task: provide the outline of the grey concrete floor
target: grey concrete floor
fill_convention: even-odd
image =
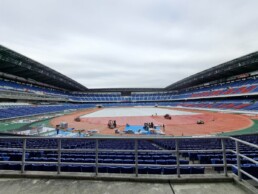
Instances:
[[[209,183],[187,184],[151,183],[127,182],[121,182],[95,181],[83,180],[49,179],[36,179],[14,178],[10,179],[4,178],[0,178],[0,194],[67,194],[228,194],[232,193],[237,194],[244,194],[248,193],[233,183]]]
[[[172,187],[173,189],[175,194],[242,194],[249,193],[245,191],[236,184],[232,183],[203,183],[199,184],[195,183],[196,184],[187,183],[189,184],[177,184],[173,185],[172,183]]]

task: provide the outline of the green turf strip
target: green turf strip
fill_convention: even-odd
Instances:
[[[254,124],[250,127],[245,129],[235,131],[222,133],[218,134],[218,136],[231,136],[240,135],[249,134],[258,133],[258,120],[252,120]]]
[[[33,123],[30,125],[28,126],[30,127],[34,128],[32,127],[38,127],[42,126],[47,127],[52,127],[50,123],[50,120],[53,118],[45,120],[44,121],[40,121]]]
[[[16,123],[4,122],[0,122],[0,132],[3,132],[10,131],[18,129],[23,126],[27,124],[28,123]]]
[[[35,122],[30,125],[27,124],[29,123],[20,123],[4,122],[0,122],[0,132],[6,132],[10,131],[17,130],[26,125],[28,125],[28,129],[29,128],[39,127],[42,126],[47,127],[51,127],[50,122],[51,119],[47,119],[47,120]]]

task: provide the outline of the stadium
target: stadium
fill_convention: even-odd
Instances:
[[[248,193],[257,192],[258,170],[258,100],[258,52],[251,53],[202,71],[178,81],[164,88],[92,88],[88,88],[65,75],[6,47],[0,45],[0,105],[1,135],[0,139],[1,159],[0,170],[3,177],[59,177],[77,179],[118,180],[167,182],[176,181],[180,183],[186,183],[190,180],[194,182],[203,183],[207,186],[211,183],[239,183],[230,192],[239,187]],[[180,185],[172,189],[180,189]]]

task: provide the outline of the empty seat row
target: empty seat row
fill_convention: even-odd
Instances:
[[[175,167],[157,167],[143,166],[139,166],[138,169],[138,173],[141,174],[172,174],[177,174],[177,168]],[[125,166],[99,166],[98,168],[98,172],[101,173],[120,173],[131,174],[135,173],[135,167]],[[91,173],[95,172],[95,166],[91,165],[61,165],[61,171],[64,172],[84,172]],[[57,171],[57,165],[45,164],[26,164],[25,166],[25,170],[28,171],[50,171],[54,172]],[[204,174],[205,167],[180,167],[180,174]],[[0,164],[0,170],[21,170],[21,164]]]
[[[176,160],[171,159],[163,160],[143,160],[139,159],[138,162],[140,164],[154,164],[167,165],[171,165],[176,164]],[[135,163],[135,160],[133,159],[98,159],[98,163],[106,163],[125,164],[131,164]],[[94,159],[73,158],[61,158],[62,163],[63,162],[82,163],[95,163],[96,160]],[[27,160],[28,161],[35,161],[39,162],[40,161],[53,162],[57,162],[57,158],[41,158],[35,157]],[[179,160],[180,164],[189,164],[189,161],[187,160]]]
[[[241,169],[251,175],[257,178],[258,178],[258,165],[252,164],[243,164],[242,166],[241,164]],[[238,168],[233,166],[232,168],[232,172],[237,175],[238,173]],[[245,179],[250,179],[249,177],[243,174],[242,173],[242,178]]]

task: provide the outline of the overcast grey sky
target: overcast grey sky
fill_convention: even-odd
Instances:
[[[70,77],[89,88],[116,87],[164,87],[183,78],[213,66],[232,59],[258,50],[258,0],[253,0],[0,0],[0,44],[21,53]]]

